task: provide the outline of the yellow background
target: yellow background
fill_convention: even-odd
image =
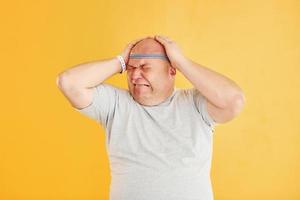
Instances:
[[[110,181],[108,161],[105,148],[103,129],[97,123],[75,111],[56,86],[56,76],[65,69],[86,61],[108,58],[119,54],[128,42],[146,35],[163,34],[176,41],[186,54],[195,61],[227,76],[239,84],[246,94],[246,105],[239,117],[228,123],[217,127],[214,137],[214,149],[211,175],[215,199],[220,200],[296,200],[300,199],[300,96],[299,91],[300,87],[300,1],[295,0],[267,1],[252,0],[246,1],[203,1],[187,0],[183,1],[165,0],[143,1],[95,1],[48,0],[42,1],[25,0],[1,2],[1,80],[0,177],[0,200],[61,200],[93,200],[108,199],[109,185]],[[105,81],[121,87],[127,87],[126,76],[118,74]],[[176,87],[189,87],[192,85],[179,73],[176,82]]]

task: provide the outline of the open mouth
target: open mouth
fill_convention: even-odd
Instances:
[[[145,84],[134,84],[135,88],[137,85],[138,87],[142,86],[151,87],[149,85]]]

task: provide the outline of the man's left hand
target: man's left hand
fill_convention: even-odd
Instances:
[[[187,59],[184,55],[179,47],[176,43],[176,42],[170,39],[169,37],[160,35],[155,35],[154,38],[155,39],[163,45],[166,51],[167,57],[169,58],[170,62],[173,67],[178,69],[179,66],[186,61],[187,61]]]

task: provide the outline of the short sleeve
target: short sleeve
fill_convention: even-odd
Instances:
[[[93,96],[92,101],[88,106],[84,108],[78,109],[74,107],[75,110],[92,119],[95,120],[105,126],[107,126],[109,120],[113,118],[114,111],[116,107],[116,103],[118,98],[118,94],[119,88],[117,88],[109,84],[103,83],[101,83],[93,88],[93,93],[92,91]]]
[[[192,91],[193,99],[195,105],[197,110],[201,115],[202,118],[207,125],[213,130],[216,125],[218,125],[210,115],[208,112],[207,107],[207,101],[206,97],[201,94],[200,91],[195,88],[192,88],[191,91]]]

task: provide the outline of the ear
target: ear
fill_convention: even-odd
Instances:
[[[176,67],[175,69],[172,65],[171,67],[170,65],[169,70],[170,75],[176,75]]]

